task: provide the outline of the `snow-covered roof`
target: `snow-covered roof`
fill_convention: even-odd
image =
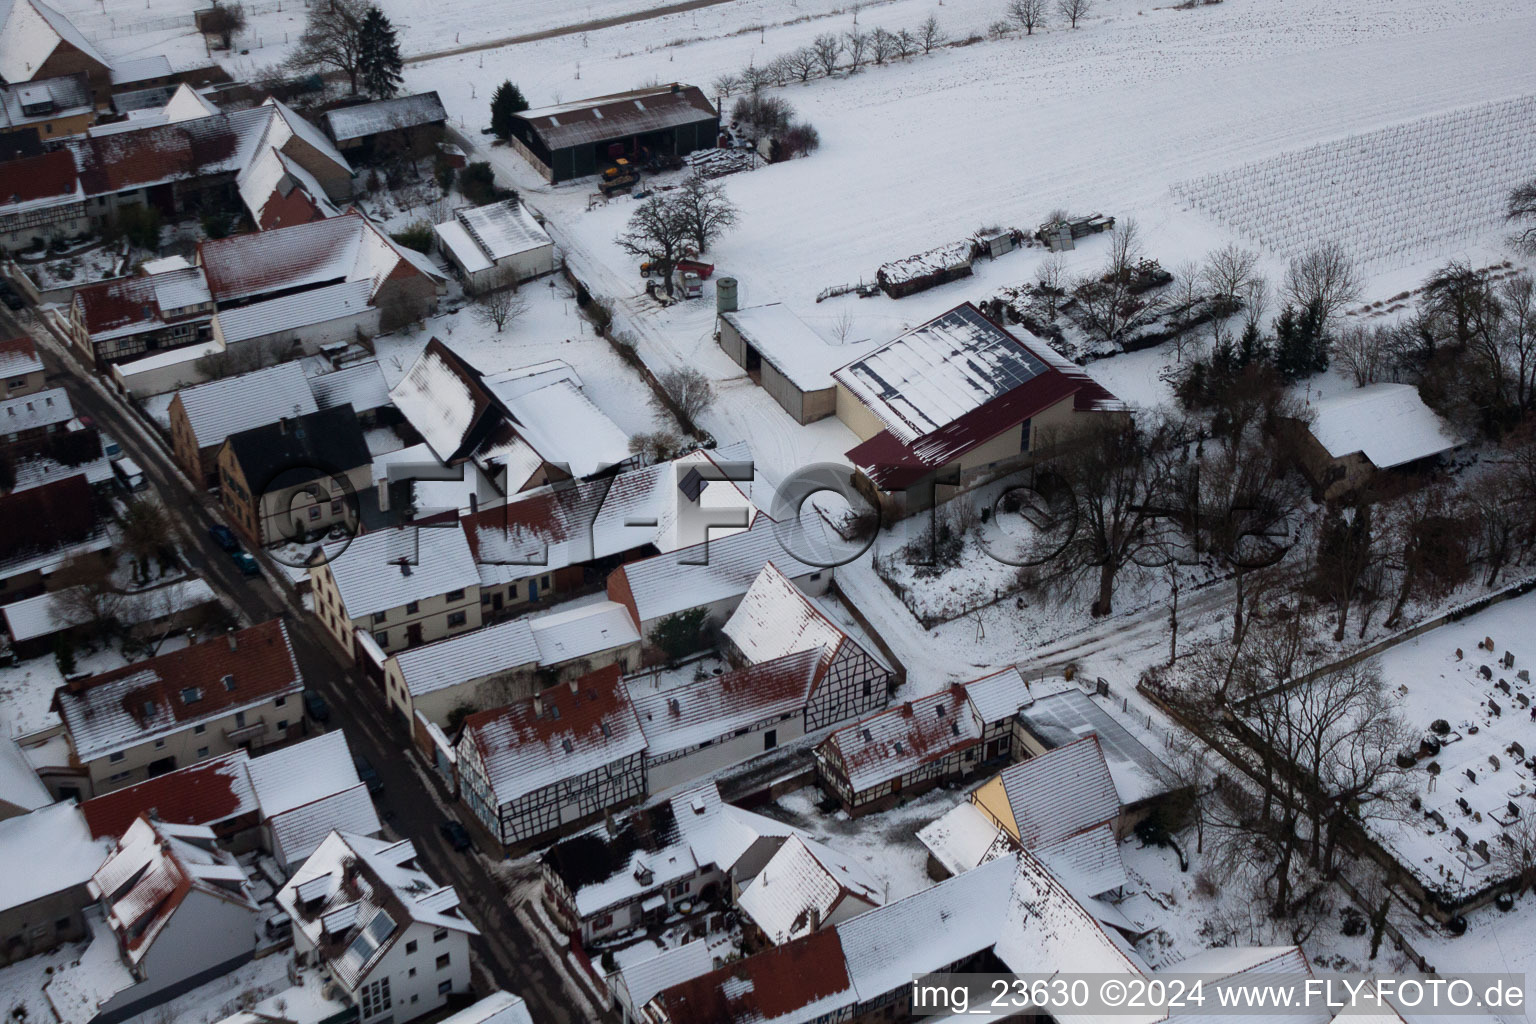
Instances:
[[[881,265],[877,271],[877,278],[881,283],[897,284],[969,266],[972,259],[972,244],[966,241],[945,244],[924,252],[901,258]]]
[[[900,900],[861,914],[837,926],[850,976],[861,1001],[867,1002],[912,983],[914,978],[943,969],[994,944],[1006,913],[1017,867],[1016,855],[1010,854]]]
[[[616,602],[603,601],[566,610],[549,612],[525,619],[538,649],[540,664],[547,666],[558,665],[641,641],[640,637],[625,608]]]
[[[376,359],[367,359],[333,371],[310,377],[309,382],[318,408],[322,410],[348,404],[358,413],[384,408],[390,404],[388,387],[381,369]]]
[[[308,803],[268,817],[273,843],[273,853],[279,864],[285,867],[298,864],[315,851],[328,834],[334,830],[365,836],[378,836],[383,829],[372,799],[364,783],[359,782],[345,789],[319,797]]]
[[[91,619],[89,608],[66,597],[78,588],[69,588],[63,591],[47,592],[0,607],[8,634],[17,642],[45,637],[72,627],[87,624]],[[216,599],[210,586],[202,579],[187,579],[158,588],[125,594],[113,607],[113,617],[120,623],[134,625],[191,609]]]
[[[770,942],[780,944],[812,933],[849,899],[876,906],[881,902],[880,889],[871,877],[848,858],[813,840],[808,841],[795,834],[785,841],[737,898],[738,906],[763,932]]]
[[[276,98],[269,96],[261,106],[275,109],[283,129],[304,142],[350,174],[353,170],[331,140],[319,129]],[[269,131],[269,141],[280,148],[289,140],[281,132]]]
[[[298,693],[303,684],[283,619],[274,620],[88,678],[59,690],[56,699],[77,755],[82,763],[186,730],[204,722],[233,715],[236,711],[270,703],[274,698]]]
[[[92,798],[81,805],[93,835],[115,839],[123,834],[140,814],[153,811],[156,819],[178,825],[214,825],[258,811],[258,802],[247,771],[248,751],[237,749],[229,753],[192,764],[123,789]]]
[[[696,939],[660,953],[653,957],[624,965],[619,972],[631,1006],[636,1010],[646,1004],[660,991],[714,970],[714,959],[706,939]]]
[[[1036,848],[1032,851],[1073,892],[1092,897],[1124,887],[1128,880],[1113,826],[1107,822],[1072,835],[1053,844]]]
[[[62,117],[93,113],[94,107],[88,78],[83,72],[26,83],[0,87],[0,125],[16,129]],[[28,114],[24,108],[40,103],[48,105],[42,113]]]
[[[44,366],[31,339],[23,336],[0,340],[0,377],[13,378],[44,370]]]
[[[447,114],[436,91],[402,96],[331,110],[322,116],[331,137],[338,141],[347,141],[385,132],[447,121]]]
[[[809,650],[823,651],[829,659],[846,638],[846,634],[823,614],[795,584],[791,581],[770,560],[760,571],[723,627],[722,632],[751,664],[756,664],[774,660],[788,654]]]
[[[106,901],[108,925],[117,933],[125,956],[132,964],[139,964],[189,892],[197,890],[249,910],[254,921],[258,909],[245,873],[232,854],[218,848],[211,828],[151,821],[146,814],[132,824],[90,879],[91,896]]]
[[[718,114],[699,88],[675,83],[650,87],[523,111],[513,116],[530,125],[549,149],[555,150],[633,136],[693,123],[718,120]]]
[[[962,416],[1049,372],[1050,366],[1006,331],[967,303],[911,329],[885,345],[835,371],[832,375],[884,423],[890,434],[908,443],[950,424]]]
[[[416,697],[538,662],[539,652],[526,616],[443,639],[396,653],[392,656],[396,661],[408,692]]]
[[[1017,827],[1019,841],[1029,850],[1052,846],[1071,836],[1118,818],[1121,803],[1096,735],[1091,735],[1007,767],[999,776]]]
[[[841,1019],[859,1001],[847,969],[836,928],[827,928],[730,964],[662,991],[656,998],[671,1024],[805,1024],[816,1021]]]
[[[297,331],[361,314],[370,308],[371,283],[365,280],[344,282],[300,292],[219,312],[213,318],[226,346],[287,331]]]
[[[0,738],[0,802],[25,811],[31,811],[50,804],[53,799],[38,775],[36,770],[15,739],[6,736]]]
[[[89,1024],[96,1019],[102,1006],[119,993],[137,984],[138,980],[120,955],[117,942],[98,907],[85,910],[84,919],[90,935],[87,943],[76,959],[68,959],[55,968],[44,988],[48,1006],[61,1024]]]
[[[1068,685],[1051,694],[1037,692],[1036,700],[1019,713],[1025,727],[1047,744],[1060,747],[1092,734],[1096,739],[1122,804],[1130,805],[1164,794],[1177,787],[1177,782],[1166,764],[1089,695],[1076,687]]]
[[[391,399],[442,463],[451,464],[467,455],[473,433],[481,428],[480,421],[492,412],[492,398],[482,383],[482,375],[440,341],[434,337],[390,392]]]
[[[1465,439],[1424,403],[1415,385],[1377,383],[1318,400],[1314,405],[1315,417],[1310,429],[1313,436],[1335,459],[1360,452],[1378,469],[1387,469],[1453,449],[1465,443]]]
[[[443,249],[450,253],[466,273],[473,274],[491,269],[493,264],[480,247],[470,235],[461,222],[456,219],[434,225],[434,231]]]
[[[44,391],[25,395],[0,402],[0,434],[16,434],[45,428],[69,421],[75,416],[67,392],[62,388],[55,388]]]
[[[958,804],[917,832],[918,839],[951,874],[960,875],[1015,850],[1010,838],[972,802],[966,801]]]
[[[274,146],[263,145],[241,170],[236,180],[237,190],[258,229],[270,229],[337,215],[338,211],[328,198],[322,185],[307,168]],[[295,190],[302,190],[302,196],[294,196]],[[269,128],[278,121],[269,122]]]
[[[835,345],[823,339],[781,302],[720,313],[721,318],[731,324],[744,341],[781,374],[802,391],[826,390],[834,386],[833,371],[875,347],[869,342]]]
[[[354,990],[414,922],[476,935],[480,932],[462,915],[456,889],[440,885],[419,868],[416,849],[410,840],[391,841],[331,831],[276,895],[276,901],[311,942],[325,951],[322,955],[335,977]]]
[[[822,653],[818,650],[805,650],[670,689],[657,690],[630,684],[629,692],[645,736],[648,755],[656,756],[697,746],[759,723],[802,713],[817,677]]]
[[[357,618],[478,585],[479,576],[464,533],[456,528],[407,527],[364,533],[355,538],[345,551],[326,564],[334,579],[348,618]]]
[[[645,747],[644,737],[616,665],[576,679],[568,686],[552,687],[533,699],[467,717],[459,746],[471,745],[475,748],[497,803],[503,805],[564,780],[571,779],[641,752]]]
[[[66,42],[106,69],[111,65],[89,40],[64,16],[41,0],[0,0],[0,78],[12,83],[30,81],[46,62],[60,42]]]
[[[498,990],[442,1020],[438,1024],[534,1024],[523,998]]]
[[[453,224],[459,225],[464,236],[474,243],[474,250],[492,263],[517,254],[552,245],[550,236],[518,199],[514,198],[483,206],[462,208],[455,211]]]
[[[170,315],[178,311],[209,303],[213,300],[201,269],[190,267],[168,269],[150,276],[157,304],[163,315]]]
[[[318,410],[314,395],[300,363],[290,361],[250,372],[201,384],[178,391],[178,397],[199,449],[220,445],[230,435],[286,417],[301,416]]]
[[[625,564],[610,575],[609,594],[627,589],[641,622],[744,595],[771,560],[785,576],[797,580],[829,570],[800,561],[779,541],[778,524],[760,515],[748,529],[721,537],[714,530],[706,544],[697,544]],[[824,530],[824,522],[813,511],[802,518],[801,525],[810,533]]]
[[[71,801],[45,805],[26,814],[0,820],[0,911],[8,911],[45,897],[86,883],[103,861],[103,851],[93,838],[79,807]]]
[[[510,413],[518,432],[545,461],[566,464],[574,476],[582,478],[631,459],[628,434],[619,427],[581,391],[581,380],[567,363],[557,360],[484,376],[483,383]],[[578,433],[568,428],[573,422],[583,425]]]
[[[360,781],[343,730],[334,730],[253,759],[248,763],[248,770],[263,813],[270,817],[353,787]]]
[[[965,683],[966,696],[978,720],[982,723],[1000,722],[1013,716],[1032,700],[1032,690],[1016,667],[1011,667]]]
[[[116,62],[111,69],[110,81],[114,86],[139,82],[151,79],[170,76],[173,72],[170,62],[163,54]]]

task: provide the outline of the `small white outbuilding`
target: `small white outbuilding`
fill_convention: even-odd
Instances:
[[[437,225],[434,229],[443,255],[462,277],[467,291],[474,293],[515,284],[555,270],[554,245],[549,235],[519,200],[514,198],[480,207],[468,207],[455,211],[453,219]]]

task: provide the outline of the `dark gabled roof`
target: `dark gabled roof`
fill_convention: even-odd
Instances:
[[[58,481],[0,497],[0,559],[7,559],[19,554],[48,550],[85,539],[94,532],[97,520],[92,490],[85,475],[81,473]]]
[[[328,473],[340,475],[372,461],[356,414],[349,403],[254,428],[231,435],[227,440],[253,492],[257,494],[280,475],[290,485]]]
[[[675,127],[685,124],[717,120],[719,115],[699,87],[673,84],[602,96],[522,112],[515,117],[528,124],[550,150],[556,150]]]
[[[397,97],[335,109],[324,114],[323,118],[332,138],[341,141],[367,137],[384,132],[425,125],[446,122],[447,114],[436,90],[423,93]]]
[[[74,196],[79,188],[74,160],[66,149],[0,162],[0,206],[37,200],[51,197]]]

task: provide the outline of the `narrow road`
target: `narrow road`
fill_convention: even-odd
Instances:
[[[592,31],[659,18],[670,14],[681,13],[728,3],[733,0],[682,0],[646,10],[590,20],[585,22],[445,49],[410,55],[406,59],[406,64],[415,64],[470,53]]]
[[[426,870],[437,880],[454,885],[482,936],[472,944],[478,960],[497,986],[525,998],[538,1024],[576,1024],[584,1017],[570,1006],[559,976],[504,896],[504,885],[481,858],[500,858],[500,851],[455,853],[441,835],[439,828],[450,815],[444,790],[416,765],[404,724],[387,709],[380,690],[338,652],[310,616],[294,606],[265,577],[245,578],[208,535],[217,501],[209,493],[195,490],[176,468],[165,447],[145,437],[142,422],[118,399],[107,397],[87,380],[90,371],[43,326],[0,309],[0,336],[29,335],[36,341],[51,385],[65,387],[77,415],[89,414],[143,469],[155,493],[175,519],[181,535],[181,552],[191,572],[203,578],[250,625],[283,616],[307,688],[319,691],[330,706],[333,726],[343,728],[352,751],[367,758],[385,784],[377,806],[389,830],[412,841]]]

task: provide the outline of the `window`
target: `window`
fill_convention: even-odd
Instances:
[[[375,641],[382,647],[386,647],[389,645],[388,632],[386,631],[375,632],[374,637]]]
[[[199,758],[206,758],[209,754],[209,747],[204,746],[197,748],[196,755]]]
[[[668,894],[670,898],[679,898],[687,895],[689,890],[688,882],[681,882],[671,887]]]
[[[447,600],[452,601],[462,600],[465,596],[465,591],[463,588],[451,591],[446,596]]]
[[[548,589],[550,586],[550,576],[546,574],[541,577],[540,582],[541,587]]]
[[[518,596],[518,584],[515,582],[510,585],[508,592],[509,599],[515,600]]]
[[[448,937],[448,930],[445,928],[439,928],[434,932],[433,939],[434,943],[443,941]]]
[[[466,625],[467,620],[467,612],[459,611],[448,614],[447,624],[449,628]]]
[[[387,612],[375,612],[372,616],[372,620],[373,624],[379,624],[384,622],[387,616]]]
[[[274,700],[274,707],[280,708],[285,706],[287,698],[284,696],[280,696]]]
[[[419,610],[419,601],[412,601],[407,604],[405,609],[407,614],[416,614]]]
[[[406,943],[405,951],[407,955],[414,954],[418,948],[418,942],[415,940],[411,940]]]
[[[1030,451],[1031,429],[1031,419],[1025,419],[1021,424],[1021,444],[1020,449],[1021,453]]]
[[[442,954],[436,958],[436,968],[439,970],[446,969],[450,964],[450,954]]]
[[[165,748],[165,742],[164,738],[155,740],[154,745],[154,749],[159,750]]]
[[[234,716],[235,728],[243,728],[247,724],[245,711],[237,711]]]
[[[819,572],[812,573],[809,578],[812,581],[817,581],[821,579],[821,572],[817,571]]]
[[[307,513],[310,520],[318,520],[321,515],[321,508],[317,505],[311,505],[309,508]]]
[[[867,697],[872,695],[872,683],[868,681],[864,681],[862,688],[862,694]]]
[[[193,731],[195,735],[203,735],[206,731],[206,724],[199,724],[195,726]]]
[[[124,752],[119,751],[109,754],[108,759],[109,763],[118,763],[124,760],[126,756]]]
[[[56,920],[54,926],[56,931],[60,932],[64,932],[69,930],[71,926],[71,918],[66,916]]]
[[[438,984],[438,995],[446,995],[450,993],[452,988],[452,983],[448,980],[444,980]]]
[[[222,682],[224,687],[227,692],[233,692],[236,688],[235,680],[232,674],[227,674],[222,677]]]
[[[131,777],[133,773],[129,770],[113,774],[109,778],[109,782],[118,782],[123,781]]]
[[[613,915],[609,912],[596,917],[593,922],[594,929],[602,929],[611,926],[613,922]]]
[[[408,977],[413,978],[417,975],[417,968],[412,967],[408,969]]]
[[[361,991],[362,1016],[366,1018],[374,1016],[390,1009],[391,1005],[389,986],[389,979],[385,977],[365,985]]]
[[[332,500],[330,503],[330,514],[334,516],[342,514],[342,500]]]
[[[276,729],[281,732],[287,728],[288,724],[288,720],[284,719],[281,719],[276,722]]]
[[[196,687],[189,687],[181,690],[181,698],[184,704],[190,704],[198,702],[202,699],[202,692],[200,688]]]
[[[777,745],[776,740],[776,730],[765,730],[764,737],[764,750],[766,751],[775,749]]]

